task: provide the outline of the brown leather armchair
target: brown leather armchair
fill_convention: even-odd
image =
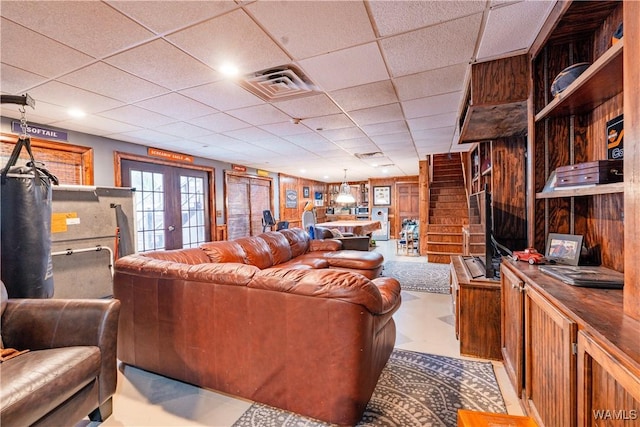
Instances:
[[[112,397],[116,389],[117,374],[116,347],[120,302],[115,300],[7,299],[4,285],[0,282],[2,290],[1,319],[1,347],[29,351],[0,363],[0,421],[2,426],[49,425],[73,425],[88,416],[93,421],[102,421],[112,413]]]

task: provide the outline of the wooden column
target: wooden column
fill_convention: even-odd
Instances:
[[[624,299],[624,313],[640,321],[640,264],[637,259],[640,252],[640,98],[640,70],[637,65],[640,54],[640,2],[624,2],[624,132],[624,176],[625,180],[624,199],[624,262],[625,276]]]

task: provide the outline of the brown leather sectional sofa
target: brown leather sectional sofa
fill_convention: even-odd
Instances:
[[[0,423],[3,427],[16,426],[68,426],[77,424],[87,416],[94,421],[102,421],[112,414],[112,396],[116,391],[117,371],[116,351],[119,305],[118,300],[11,299],[7,299],[4,286],[1,281],[2,303],[0,307],[2,347],[19,351],[30,350],[0,363]]]
[[[208,243],[199,248],[131,255],[117,260],[113,294],[122,304],[119,327],[118,356],[124,363],[190,383],[263,403],[340,425],[352,425],[359,421],[394,346],[396,330],[392,315],[400,306],[400,284],[393,278],[378,277],[383,259],[375,252],[341,251],[339,242],[311,240],[302,229],[290,229],[229,241]]]

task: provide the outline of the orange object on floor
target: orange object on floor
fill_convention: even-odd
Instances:
[[[491,413],[466,410],[458,410],[458,427],[538,427],[537,423],[530,417]]]

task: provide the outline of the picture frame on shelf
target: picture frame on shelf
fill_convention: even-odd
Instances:
[[[391,206],[391,186],[373,186],[373,204],[376,206]]]

